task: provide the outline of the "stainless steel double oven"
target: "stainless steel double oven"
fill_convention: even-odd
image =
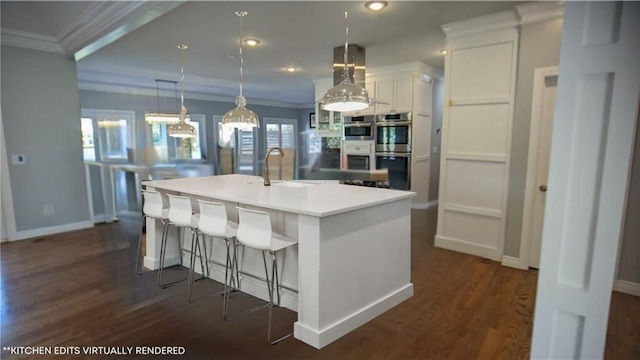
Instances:
[[[397,113],[378,115],[376,119],[375,128],[375,147],[376,169],[388,169],[390,189],[409,190],[410,186],[411,156],[411,130],[412,112],[406,113]]]

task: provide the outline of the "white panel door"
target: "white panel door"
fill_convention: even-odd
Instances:
[[[445,91],[446,101],[443,122],[438,224],[435,242],[436,246],[497,260],[502,259],[506,219],[509,163],[518,41],[518,33],[513,25],[485,37],[477,34],[467,39],[456,39],[447,42],[448,53],[445,62]]]
[[[634,131],[636,125],[639,95],[640,69],[640,2],[566,2],[557,101],[553,131],[546,210],[541,259],[534,323],[531,358],[598,359],[603,357],[610,301],[627,184]]]

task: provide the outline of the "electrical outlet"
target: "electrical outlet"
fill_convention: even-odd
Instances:
[[[51,205],[44,205],[43,207],[44,215],[49,216],[54,214],[54,209],[53,205],[49,204]]]
[[[435,145],[432,149],[432,153],[434,154],[438,153],[438,147],[436,146]]]

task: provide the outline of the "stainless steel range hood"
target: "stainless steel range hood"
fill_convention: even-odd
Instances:
[[[356,44],[348,44],[347,60],[350,80],[354,83],[365,88],[365,73],[366,69],[365,62],[365,48]],[[344,56],[345,46],[334,47],[333,66],[333,73],[334,85],[339,85],[342,81],[342,77],[344,70]]]

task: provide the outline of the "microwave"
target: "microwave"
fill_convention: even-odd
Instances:
[[[344,120],[343,128],[344,134],[343,140],[374,140],[375,117],[371,115],[372,116],[346,116]]]

